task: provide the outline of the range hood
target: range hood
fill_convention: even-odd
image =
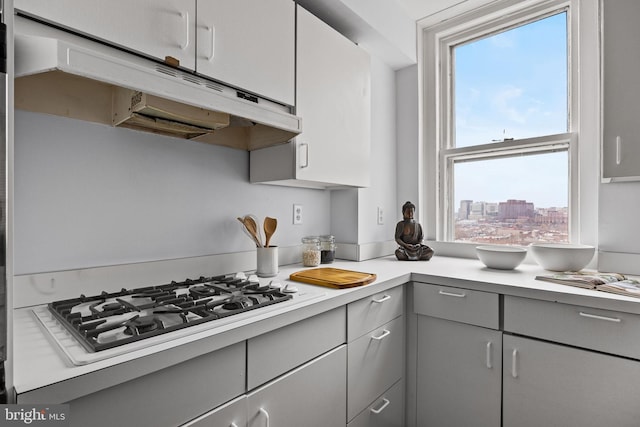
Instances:
[[[301,132],[301,119],[291,113],[291,107],[279,104],[173,67],[17,16],[15,22],[15,108],[141,130],[249,150],[285,143]]]

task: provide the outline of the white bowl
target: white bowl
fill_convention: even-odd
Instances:
[[[525,258],[527,251],[525,248],[506,246],[478,246],[476,249],[477,256],[487,267],[495,269],[510,270],[516,268]]]
[[[594,255],[595,251],[595,247],[589,245],[560,243],[533,243],[531,247],[532,254],[540,266],[547,270],[554,271],[578,271],[585,267],[590,262]]]

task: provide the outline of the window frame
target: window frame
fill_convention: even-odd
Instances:
[[[449,61],[445,60],[450,46],[479,36],[499,32],[564,11],[567,13],[568,61],[568,132],[539,138],[532,138],[514,141],[524,147],[561,143],[567,147],[569,154],[569,241],[595,244],[597,239],[597,194],[592,196],[586,192],[597,193],[597,170],[591,168],[599,162],[599,142],[591,136],[587,137],[589,146],[579,151],[578,140],[581,112],[587,108],[585,102],[601,102],[597,87],[599,80],[598,52],[593,50],[598,43],[597,26],[592,19],[598,15],[598,0],[500,0],[487,5],[485,0],[468,1],[467,9],[454,8],[424,19],[418,23],[420,138],[423,153],[420,168],[420,181],[423,186],[420,195],[420,221],[424,221],[427,240],[444,255],[475,256],[473,250],[477,244],[448,241],[453,232],[451,224],[454,218],[451,214],[455,207],[444,199],[447,190],[452,191],[451,175],[447,175],[442,162],[450,160],[456,149],[449,148],[454,99],[449,74]],[[582,128],[597,136],[599,127],[599,114],[589,110],[585,116],[593,121]],[[496,144],[486,144],[473,148],[492,149]],[[578,55],[585,45],[589,51]],[[451,101],[448,105],[442,101],[448,97]],[[581,38],[587,40],[581,47]],[[584,214],[587,208],[593,212]],[[577,69],[582,69],[580,76]]]

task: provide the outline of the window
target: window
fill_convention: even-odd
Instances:
[[[435,219],[428,229],[438,241],[527,245],[537,241],[567,242],[571,240],[573,170],[571,166],[575,153],[575,132],[572,126],[570,9],[568,2],[542,1],[535,4],[504,1],[501,8],[485,8],[429,28],[425,33],[425,60],[425,141],[436,146],[431,152],[432,182],[438,183],[426,200],[434,204]]]

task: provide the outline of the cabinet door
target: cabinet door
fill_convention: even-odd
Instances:
[[[295,75],[294,71],[295,41],[295,8],[292,0],[197,0],[198,20],[197,33],[198,41],[196,71],[202,74],[236,87],[288,105],[294,105]]]
[[[640,156],[640,127],[637,116],[638,105],[640,98],[640,82],[637,77],[640,70],[640,55],[635,54],[640,37],[640,27],[637,22],[640,11],[640,3],[636,0],[602,0],[603,34],[602,38],[603,60],[603,134],[602,167],[603,179],[627,179],[640,180],[640,164],[637,160]]]
[[[333,184],[364,187],[369,185],[370,85],[370,58],[364,51],[303,8],[297,7],[296,114],[303,119],[303,132],[297,139],[297,179]]]
[[[484,427],[500,427],[501,393],[501,354],[501,332],[484,328],[426,316],[418,316],[417,373],[417,425],[422,426],[455,427],[465,426]]]
[[[343,345],[260,388],[248,395],[248,427],[276,426],[281,427],[337,427],[346,425],[346,346]]]
[[[575,348],[519,337],[504,335],[503,426],[508,427],[565,427],[569,426],[592,427],[612,426],[621,427],[636,427],[640,418],[640,407],[637,402],[637,391],[640,374],[640,362]]]
[[[60,0],[55,2],[47,0],[15,0],[15,8],[25,13],[90,36],[143,54],[163,60],[167,55],[179,60],[182,67],[195,69],[195,0],[138,0],[134,1],[124,0],[103,1],[99,0]]]

